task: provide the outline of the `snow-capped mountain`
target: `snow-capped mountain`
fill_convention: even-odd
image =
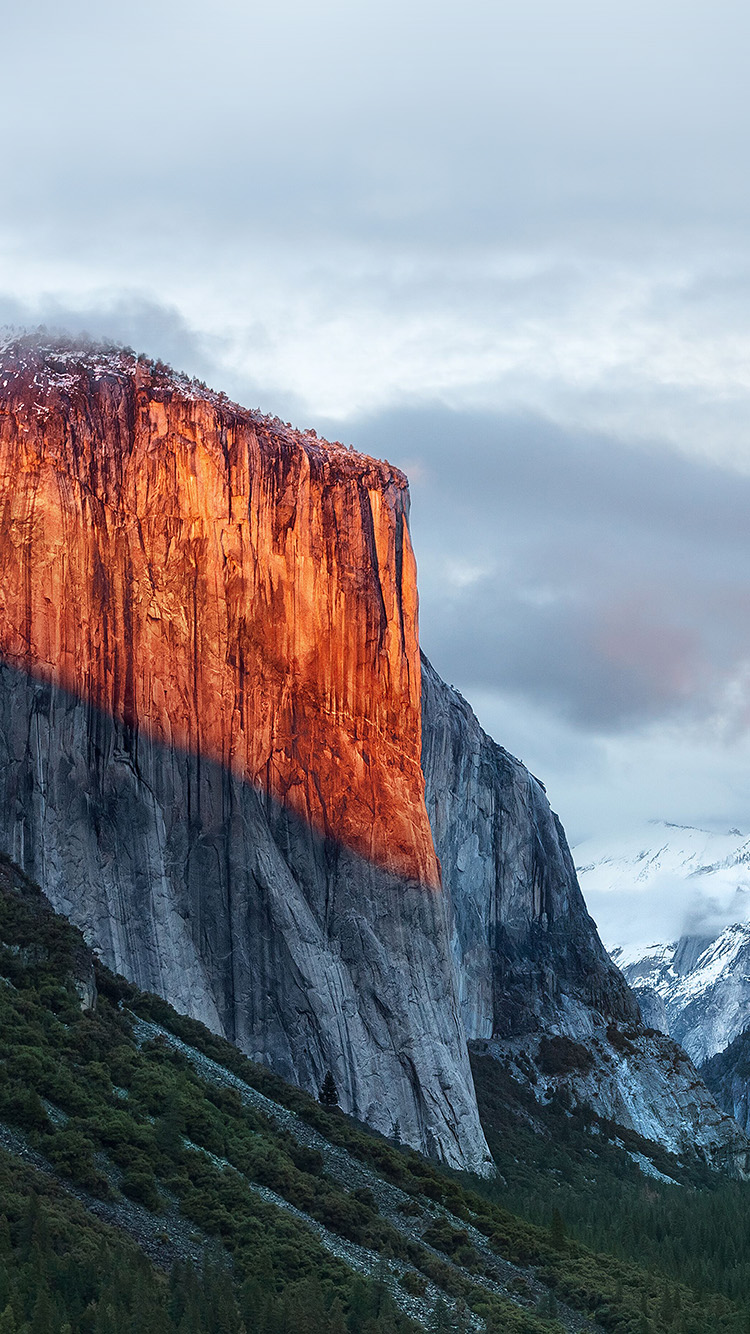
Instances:
[[[674,943],[656,945],[642,958],[634,959],[631,952],[618,948],[612,950],[612,956],[637,994],[646,1023],[668,1033],[684,1047],[697,1066],[724,1049],[750,1024],[750,924],[743,923],[729,926],[712,941],[686,936]]]
[[[723,1050],[750,1024],[750,924],[747,920],[750,890],[750,839],[736,829],[724,834],[654,821],[634,836],[604,846],[597,839],[574,849],[581,887],[614,959],[637,994],[646,1023],[675,1037],[697,1065]]]

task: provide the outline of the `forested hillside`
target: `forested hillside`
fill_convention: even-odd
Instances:
[[[745,1334],[750,1321],[744,1268],[732,1269],[732,1248],[746,1243],[750,1188],[662,1157],[663,1172],[684,1182],[676,1186],[645,1179],[623,1149],[607,1142],[608,1128],[587,1126],[558,1106],[540,1110],[493,1065],[476,1065],[480,1097],[501,1173],[491,1184],[451,1173],[369,1132],[247,1060],[232,1046],[94,963],[79,934],[51,911],[40,892],[10,864],[0,866],[0,1139],[0,1331],[4,1334],[295,1334],[401,1334],[424,1329],[523,1334],[579,1330]],[[667,1227],[678,1239],[666,1245]]]

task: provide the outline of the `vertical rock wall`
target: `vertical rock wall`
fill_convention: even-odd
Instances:
[[[467,702],[442,680],[423,657],[423,766],[427,781],[427,804],[445,885],[452,904],[454,925],[453,942],[464,1022],[468,1038],[510,1037],[548,1027],[580,1036],[590,1030],[592,1011],[602,1018],[630,1020],[638,1016],[637,1004],[600,942],[594,924],[586,910],[563,829],[550,807],[542,784],[483,731]]]
[[[235,1040],[244,1050],[314,1091],[332,1068],[344,1108],[450,1162],[483,1170],[486,1156],[455,992],[444,899],[425,805],[420,756],[420,679],[415,572],[408,530],[406,480],[395,469],[251,414],[126,354],[20,344],[7,346],[0,360],[0,784],[1,843],[79,926],[108,963]]]
[[[15,346],[3,355],[0,400],[0,520],[3,542],[0,594],[0,652],[6,662],[64,687],[156,742],[216,761],[295,812],[313,826],[384,868],[434,888],[439,883],[420,770],[420,707],[416,575],[407,522],[408,494],[405,476],[391,467],[233,407],[121,354],[82,357]]]

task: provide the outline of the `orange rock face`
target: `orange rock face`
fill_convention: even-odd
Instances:
[[[425,807],[420,757],[420,676],[415,565],[409,534],[407,481],[398,470],[257,415],[124,353],[41,350],[21,342],[7,347],[0,357],[0,652],[11,664],[58,683],[156,740],[224,763],[324,832],[380,866],[428,886],[439,886],[439,871]]]

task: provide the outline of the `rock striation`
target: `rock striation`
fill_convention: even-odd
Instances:
[[[481,1170],[486,1159],[447,943],[447,913],[425,803],[420,757],[420,685],[415,568],[409,537],[407,481],[397,470],[250,412],[123,351],[39,346],[25,339],[5,347],[0,380],[0,794],[2,845],[85,933],[109,965],[235,1040],[248,1054],[314,1091],[331,1068],[344,1109],[448,1162]]]
[[[463,1021],[469,1039],[515,1036],[554,1027],[575,1037],[590,1030],[592,1011],[605,1020],[632,1021],[638,1017],[638,1005],[602,946],[585,906],[564,832],[547,799],[543,785],[519,762],[484,732],[467,702],[442,680],[423,657],[423,766],[426,777],[426,801],[439,858],[453,906],[452,948],[457,967]]]

